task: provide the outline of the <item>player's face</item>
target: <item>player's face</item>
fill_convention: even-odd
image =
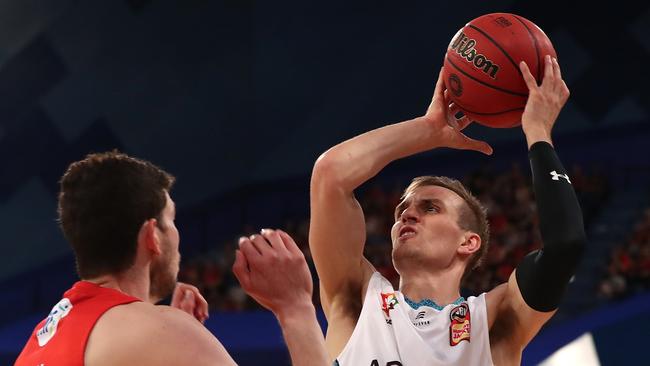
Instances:
[[[153,262],[150,273],[151,283],[151,296],[159,298],[164,298],[172,293],[176,285],[177,277],[179,269],[180,258],[179,247],[179,233],[174,223],[175,217],[175,205],[167,192],[166,193],[167,203],[161,214],[156,226],[157,235],[160,240],[160,244],[162,252],[160,256]]]
[[[464,203],[463,199],[454,192],[444,187],[430,185],[419,187],[408,194],[395,210],[395,222],[391,231],[391,236],[393,244],[393,260],[395,267],[399,272],[400,268],[415,267],[422,265],[428,268],[445,268],[451,264],[458,248],[464,241],[465,230],[461,229],[458,224],[458,218],[460,209]]]

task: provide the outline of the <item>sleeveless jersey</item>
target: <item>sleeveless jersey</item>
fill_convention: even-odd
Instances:
[[[407,304],[402,293],[394,290],[390,282],[375,271],[370,280],[359,318],[352,335],[334,364],[341,366],[414,366],[461,365],[492,365],[485,293],[477,297],[471,297],[460,303],[450,304],[441,309],[425,306],[414,309]]]
[[[106,311],[115,306],[135,302],[140,300],[113,289],[104,288],[92,283],[84,281],[79,281],[70,289],[64,293],[63,298],[54,307],[46,319],[39,323],[36,327],[18,358],[14,366],[83,366],[85,349],[88,338],[96,322]]]

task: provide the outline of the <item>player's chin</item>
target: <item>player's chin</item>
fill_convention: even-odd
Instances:
[[[393,261],[396,263],[400,263],[404,261],[408,261],[409,259],[417,256],[417,248],[404,241],[398,241],[394,243],[394,246],[392,252]]]

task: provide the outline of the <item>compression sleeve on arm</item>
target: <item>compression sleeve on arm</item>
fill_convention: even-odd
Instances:
[[[586,243],[582,213],[574,190],[567,173],[551,145],[541,141],[533,144],[529,151],[533,182],[537,205],[543,248],[527,255],[516,268],[516,279],[523,298],[530,307],[538,311],[547,312],[556,309],[579,262]]]

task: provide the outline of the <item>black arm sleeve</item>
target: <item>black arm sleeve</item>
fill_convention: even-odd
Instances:
[[[585,246],[586,242],[582,213],[574,190],[567,173],[551,145],[545,142],[536,142],[531,147],[529,153],[541,233],[543,248],[526,256],[516,269],[516,278],[521,293],[527,305],[538,311],[547,312],[556,309],[577,266]]]

